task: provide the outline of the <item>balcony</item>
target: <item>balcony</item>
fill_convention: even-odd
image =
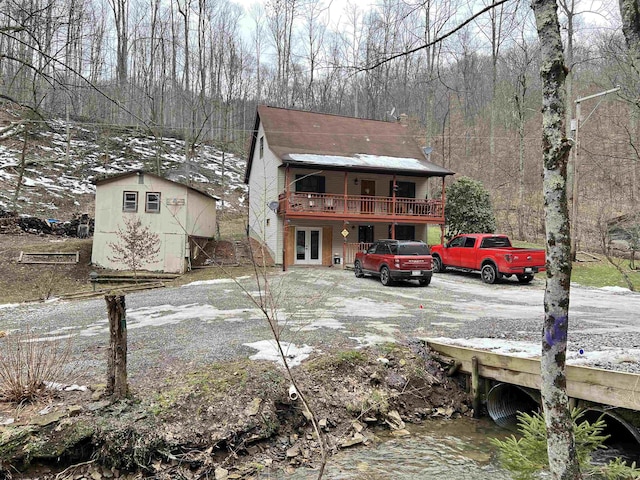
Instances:
[[[396,197],[369,196],[311,193],[288,193],[279,195],[279,213],[291,217],[315,219],[356,220],[365,221],[392,221],[410,223],[444,223],[443,201],[438,199],[423,199]]]

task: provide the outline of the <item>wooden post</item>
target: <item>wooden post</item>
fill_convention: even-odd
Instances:
[[[109,349],[106,393],[111,396],[113,400],[119,400],[128,396],[127,369],[127,337],[126,316],[125,295],[106,295],[105,299],[107,306],[110,334],[110,342]]]
[[[473,411],[473,418],[480,418],[480,399],[481,395],[479,385],[479,373],[478,368],[479,364],[478,359],[475,355],[472,359],[471,386],[471,390]]]

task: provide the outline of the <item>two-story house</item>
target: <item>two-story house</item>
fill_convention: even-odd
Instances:
[[[141,222],[159,236],[160,250],[155,262],[143,265],[143,270],[173,273],[183,273],[188,269],[190,260],[199,252],[196,245],[199,239],[214,237],[216,230],[216,204],[217,198],[186,185],[166,179],[152,173],[137,170],[107,177],[96,180],[95,221],[92,255],[92,264],[117,270],[125,270],[127,266],[112,260],[113,255],[109,243],[119,243],[119,229],[124,230],[124,219],[140,218]]]
[[[379,238],[413,239],[426,241],[428,224],[444,226],[445,177],[454,173],[429,161],[405,124],[397,122],[386,122],[264,106],[258,106],[244,182],[249,185],[249,234],[265,244],[276,263],[285,267],[292,265],[323,265],[352,263],[355,252]]]

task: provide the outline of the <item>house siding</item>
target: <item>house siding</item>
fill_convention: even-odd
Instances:
[[[282,220],[268,206],[269,202],[278,200],[278,196],[280,185],[279,171],[280,161],[270,150],[262,125],[260,125],[257,136],[257,146],[260,142],[260,137],[264,138],[263,158],[260,160],[260,148],[255,149],[251,168],[249,186],[249,228],[251,236],[263,242],[277,263],[282,263]]]

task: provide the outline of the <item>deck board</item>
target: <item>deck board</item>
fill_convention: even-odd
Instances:
[[[570,397],[622,408],[640,410],[640,375],[597,368],[573,365],[567,365],[567,393]],[[427,340],[427,345],[433,350],[441,354],[461,362],[460,371],[467,373],[471,372],[471,359],[475,356],[479,362],[479,373],[481,377],[531,388],[540,389],[541,380],[540,373],[540,358],[525,358],[495,353],[482,350],[448,344]]]

